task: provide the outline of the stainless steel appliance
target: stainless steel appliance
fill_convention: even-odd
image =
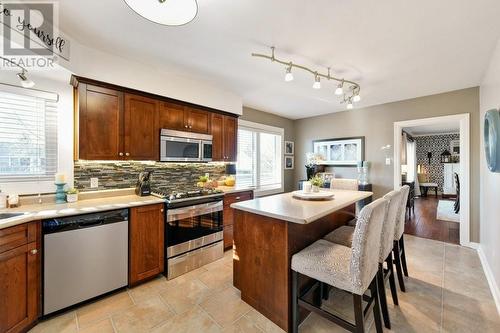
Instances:
[[[44,254],[43,259],[43,316],[126,286],[128,282],[128,209],[119,210],[68,217],[44,220],[42,225]]]
[[[166,256],[167,278],[171,279],[219,259],[223,257],[223,193],[216,190],[200,190],[181,193],[169,193],[165,191],[157,190],[152,194],[166,198],[166,211],[165,222]]]
[[[169,162],[205,162],[212,161],[212,135],[172,130],[162,129],[160,135],[160,161]]]

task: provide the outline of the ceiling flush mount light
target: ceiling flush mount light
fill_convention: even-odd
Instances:
[[[286,83],[287,82],[293,81],[294,77],[293,78],[292,67],[292,63],[290,63],[286,70],[285,79]]]
[[[324,74],[304,66],[293,63],[289,61],[287,62],[279,59],[275,57],[275,47],[271,47],[271,55],[252,53],[252,57],[257,57],[264,58],[288,67],[286,67],[285,81],[289,82],[293,80],[292,68],[296,68],[311,73],[314,77],[314,82],[312,87],[315,89],[321,89],[321,78],[331,81],[331,80],[339,82],[335,90],[335,95],[340,96],[345,95],[341,103],[349,102],[347,105],[348,110],[353,108],[353,101],[357,102],[361,100],[360,93],[360,86],[358,83],[348,80],[335,77],[331,75],[329,67],[327,74]],[[343,91],[348,90],[348,95],[347,97]]]
[[[34,86],[35,84],[34,82],[27,77],[26,72],[24,69],[22,72],[17,74],[18,77],[21,81],[21,85],[26,88],[30,88]]]
[[[196,17],[198,10],[197,0],[124,0],[125,3],[134,11],[141,16],[150,21],[160,24],[170,26],[178,26],[186,24],[192,21]]]

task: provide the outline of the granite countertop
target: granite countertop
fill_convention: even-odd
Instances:
[[[24,205],[17,208],[13,208],[0,210],[0,213],[24,213],[22,215],[11,218],[0,220],[0,229],[9,227],[36,220],[59,217],[77,215],[96,212],[140,206],[160,203],[164,203],[164,200],[153,196],[122,195],[124,196],[117,196],[83,200],[73,203],[56,204],[52,202],[48,203]]]
[[[232,208],[245,211],[256,214],[270,217],[294,223],[303,224],[307,224],[313,222],[318,219],[348,206],[366,198],[372,195],[373,192],[340,190],[328,190],[333,192],[335,196],[333,200],[318,201],[304,200],[294,198],[292,192],[265,197],[257,198],[252,200],[231,204]]]
[[[216,188],[222,190],[225,194],[238,193],[238,192],[251,191],[255,190],[255,187],[244,186],[240,186],[237,185],[233,186],[219,186]]]

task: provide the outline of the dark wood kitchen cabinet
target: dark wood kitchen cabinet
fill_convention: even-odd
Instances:
[[[225,194],[223,201],[223,223],[224,245],[224,249],[231,249],[233,245],[233,236],[234,214],[234,209],[229,206],[234,203],[253,199],[253,190]]]
[[[129,287],[156,276],[164,271],[164,204],[155,204],[146,206],[130,208],[129,235]]]
[[[159,160],[159,136],[158,129],[159,107],[159,101],[146,97],[126,93],[125,98],[124,127],[124,144],[125,158],[135,160]]]
[[[41,235],[40,222],[36,221],[0,230],[0,333],[10,332],[9,333],[26,331],[34,325],[38,318],[40,310],[41,274],[40,243]]]
[[[208,134],[210,131],[210,113],[204,110],[194,108],[173,103],[163,102],[160,108],[160,128]]]
[[[211,133],[213,137],[212,155],[214,161],[225,161],[227,162],[236,161],[237,149],[237,118],[235,117],[227,116],[219,114],[212,114],[211,127]]]
[[[124,100],[122,92],[115,90],[87,84],[80,84],[75,98],[78,102],[74,104],[78,109],[78,122],[79,126],[74,131],[78,133],[79,141],[79,146],[75,147],[80,159],[91,160],[114,160],[121,159],[124,154],[123,137],[123,124]]]

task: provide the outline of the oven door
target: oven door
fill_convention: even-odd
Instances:
[[[166,233],[167,259],[189,251],[196,249],[223,239],[223,202],[219,199],[218,201],[205,203],[181,208],[167,209],[166,218]]]
[[[164,136],[160,136],[160,161],[168,162],[171,161],[183,162],[196,161],[201,161],[202,147],[202,141],[197,139],[182,138],[176,137]]]

